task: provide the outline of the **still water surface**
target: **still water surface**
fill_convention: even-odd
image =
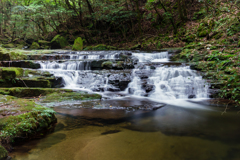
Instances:
[[[219,108],[207,105],[203,105],[199,102],[183,101],[174,101],[174,104],[169,103],[161,108],[156,110],[146,109],[139,110],[135,109],[129,110],[120,107],[134,106],[143,107],[156,104],[150,101],[142,100],[135,98],[127,98],[129,99],[117,100],[94,101],[99,105],[99,109],[88,107],[83,108],[82,105],[91,106],[93,102],[84,104],[73,105],[63,104],[54,109],[57,113],[58,123],[54,132],[41,139],[31,141],[15,148],[16,150],[10,155],[16,160],[239,160],[240,158],[240,127],[238,123],[240,118],[236,111],[232,112],[230,111],[222,115],[223,108]],[[100,107],[105,105],[105,108]]]

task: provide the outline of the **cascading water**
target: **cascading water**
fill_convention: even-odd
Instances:
[[[90,70],[91,68],[90,63],[92,62],[82,61],[69,61],[60,63],[53,61],[54,62],[46,61],[44,62],[39,62],[42,69],[51,69],[68,70]]]
[[[153,87],[152,91],[148,93],[148,97],[155,99],[162,100],[180,99],[195,98],[207,98],[207,95],[209,86],[202,78],[202,77],[195,72],[191,70],[189,66],[171,67],[162,66],[155,69],[155,71],[151,74],[147,80],[147,85],[149,85],[153,86]],[[136,74],[129,86],[128,90],[134,95],[138,95],[137,96],[146,94],[145,90],[143,89],[141,80]]]
[[[168,52],[162,52],[158,53],[133,53],[133,56],[137,57],[139,60],[139,62],[167,62],[169,61],[168,56]]]
[[[168,52],[152,53],[131,53],[133,58],[134,57],[139,60],[138,64],[145,67],[132,70],[132,75],[127,78],[124,70],[115,72],[108,70],[96,72],[91,71],[91,62],[86,59],[100,59],[104,58],[109,59],[119,59],[121,52],[109,52],[109,54],[105,54],[101,51],[99,52],[74,52],[74,54],[71,52],[70,60],[64,61],[46,61],[40,62],[42,69],[52,72],[55,76],[62,77],[65,83],[65,88],[78,89],[87,89],[100,92],[111,91],[121,91],[125,90],[132,95],[139,96],[143,96],[158,100],[186,99],[191,98],[208,98],[208,90],[209,86],[196,71],[191,70],[189,66],[172,66],[162,65],[169,63]],[[122,83],[129,85],[125,87],[121,87]],[[79,59],[79,61],[73,60],[72,59]]]

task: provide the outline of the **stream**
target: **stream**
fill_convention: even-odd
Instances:
[[[45,70],[63,79],[63,83],[62,88],[72,89],[78,91],[85,91],[91,93],[97,93],[102,95],[102,100],[82,101],[70,101],[55,103],[49,102],[42,103],[43,106],[51,107],[55,110],[58,121],[54,132],[41,139],[32,140],[21,145],[15,146],[15,151],[9,155],[16,160],[41,160],[45,159],[54,160],[154,160],[235,160],[240,159],[240,126],[236,123],[240,118],[236,111],[232,111],[222,114],[224,107],[213,106],[209,102],[210,90],[209,92],[210,85],[202,78],[201,73],[190,69],[189,65],[182,63],[170,61],[168,52],[113,51],[81,51],[77,52],[69,51],[54,52],[47,56],[58,57],[65,54],[65,58],[61,60],[53,60],[37,61],[41,66],[41,70]],[[126,64],[130,63],[134,64],[134,68],[127,67],[122,69],[116,69],[116,67],[111,69],[98,69],[93,67],[96,60],[108,60],[115,63],[119,62],[123,56],[127,56],[131,58],[124,60]]]

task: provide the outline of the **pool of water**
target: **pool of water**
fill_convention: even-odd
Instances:
[[[58,122],[54,132],[41,139],[31,141],[19,146],[15,146],[15,151],[9,155],[16,160],[97,160],[192,160],[238,160],[240,157],[240,126],[235,122],[239,122],[240,118],[239,114],[235,111],[222,114],[224,109],[209,105],[203,104],[203,100],[193,101],[188,100],[174,101],[174,103],[161,103],[153,102],[147,99],[141,99],[132,97],[123,99],[114,99],[102,101],[84,102],[72,104],[60,104],[54,108],[57,113]],[[125,108],[129,106],[137,106],[130,110]],[[152,106],[162,106],[155,110]],[[96,108],[91,108],[93,102]],[[147,108],[138,110],[137,107]]]

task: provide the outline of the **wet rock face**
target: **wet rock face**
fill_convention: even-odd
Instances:
[[[151,75],[151,71],[147,70],[138,70],[140,71],[135,71],[135,74],[139,76],[137,77],[140,77],[142,79],[149,79],[147,78]]]
[[[36,63],[32,61],[2,61],[0,64],[0,66],[5,67],[15,67],[26,68],[37,69],[41,68],[40,64],[38,63]]]
[[[151,90],[152,92],[155,86],[151,84],[146,84],[146,83],[142,85],[142,90],[143,88],[146,92],[147,93],[151,92]]]
[[[188,97],[189,99],[196,98],[196,95],[189,95]]]
[[[116,87],[120,89],[121,91],[125,90],[128,86],[128,85],[131,81],[131,73],[122,73],[118,74],[112,74],[108,77],[109,81],[109,84],[111,84]]]

